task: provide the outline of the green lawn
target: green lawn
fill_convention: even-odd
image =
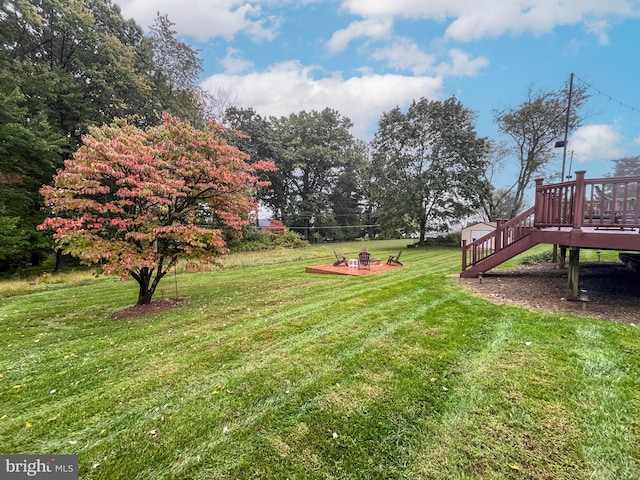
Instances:
[[[82,479],[469,479],[640,479],[640,334],[635,326],[534,312],[510,306],[495,305],[463,291],[449,274],[460,271],[459,249],[406,249],[401,258],[407,267],[384,274],[361,277],[305,274],[305,266],[331,262],[334,248],[341,254],[356,254],[362,242],[230,256],[223,271],[177,275],[179,295],[187,298],[180,307],[144,319],[112,320],[109,315],[136,302],[136,283],[87,277],[64,283],[48,277],[31,286],[25,281],[0,283],[0,453],[78,453]],[[384,258],[397,252],[406,242],[367,242],[372,255]],[[165,279],[157,296],[175,296],[174,276]]]

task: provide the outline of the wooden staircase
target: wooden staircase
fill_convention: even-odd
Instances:
[[[534,218],[535,206],[516,217],[508,221],[498,221],[496,229],[492,232],[468,244],[464,240],[462,250],[462,271],[459,277],[471,278],[487,271],[538,244],[532,240],[530,233],[534,228]]]
[[[461,277],[475,277],[540,243],[560,245],[573,251],[577,260],[580,248],[615,250],[640,253],[640,176],[592,179],[585,179],[585,171],[576,171],[576,180],[543,186],[543,179],[536,179],[535,206],[510,221],[498,221],[495,231],[468,244],[463,241]],[[574,273],[570,275],[570,290],[576,297],[578,261],[575,261]],[[628,255],[620,259],[640,270],[640,260]]]

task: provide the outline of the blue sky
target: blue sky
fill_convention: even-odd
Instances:
[[[268,117],[332,107],[354,122],[353,135],[367,141],[373,137],[381,114],[399,105],[404,108],[415,98],[442,99],[454,95],[477,115],[478,134],[500,141],[493,114],[496,108],[516,106],[524,100],[528,88],[559,89],[573,71],[576,83],[588,83],[591,97],[582,112],[587,116],[582,127],[570,135],[569,150],[574,152],[572,170],[587,170],[587,178],[599,177],[612,170],[611,159],[640,155],[640,0],[180,0],[116,0],[126,18],[134,18],[144,29],[153,23],[156,12],[168,15],[181,39],[200,51],[204,69],[201,85],[238,106],[249,107]],[[507,166],[501,177],[504,184],[510,183],[513,170]],[[560,172],[562,149],[558,149],[558,157],[551,167]]]

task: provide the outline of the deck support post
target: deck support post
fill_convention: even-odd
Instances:
[[[462,243],[462,271],[464,272],[467,268],[467,240],[463,238]]]
[[[572,247],[570,250],[569,259],[568,282],[568,287],[567,300],[578,300],[579,267],[580,249],[576,247]]]
[[[559,268],[563,270],[566,266],[566,259],[567,247],[562,245],[560,247],[560,259]]]

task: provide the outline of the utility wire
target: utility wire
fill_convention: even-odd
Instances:
[[[599,94],[616,103],[623,107],[624,107],[636,113],[640,113],[640,109],[627,104],[598,89],[588,82],[574,74],[576,78],[586,85],[586,87],[593,90]]]

